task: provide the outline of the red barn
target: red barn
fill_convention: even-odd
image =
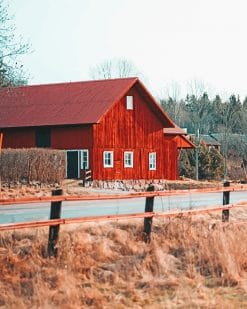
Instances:
[[[117,79],[67,83],[26,86],[1,89],[0,94],[0,129],[3,133],[3,148],[14,148],[47,147],[55,149],[65,149],[67,153],[67,178],[79,178],[83,167],[91,170],[93,180],[162,179],[178,179],[178,149],[183,148],[193,147],[192,143],[184,137],[184,132],[173,123],[138,78],[124,78]]]

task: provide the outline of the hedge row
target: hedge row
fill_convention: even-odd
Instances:
[[[0,174],[2,183],[21,182],[25,182],[29,183],[35,181],[42,183],[61,183],[65,176],[65,166],[66,162],[65,157],[65,151],[59,150],[42,149],[34,148],[29,149],[5,149],[1,151],[0,156]]]

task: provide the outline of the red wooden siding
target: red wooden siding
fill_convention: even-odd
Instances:
[[[92,125],[82,125],[80,126],[65,126],[51,127],[51,148],[56,149],[87,149],[92,148],[93,143],[92,136]],[[13,128],[9,129],[3,130],[4,134],[3,148],[26,148],[35,147],[35,128]]]
[[[164,139],[164,158],[162,163],[163,165],[164,171],[164,175],[165,175],[164,179],[167,179],[174,180],[178,178],[178,150],[176,142]]]
[[[3,148],[26,148],[35,147],[35,130],[32,128],[16,128],[12,129],[9,129],[3,130]]]
[[[174,141],[165,140],[163,132],[164,124],[150,108],[148,103],[140,94],[135,86],[125,95],[133,95],[134,99],[134,110],[126,110],[126,96],[114,105],[102,119],[99,124],[94,125],[94,162],[93,179],[99,179],[177,179],[177,145]],[[103,168],[103,151],[114,151],[114,168]],[[124,168],[124,151],[134,151],[134,168]],[[148,163],[148,154],[151,152],[156,152],[156,170],[149,170]]]
[[[80,126],[72,126],[54,127],[51,132],[51,142],[52,148],[57,149],[73,150],[74,149],[89,149],[89,168],[92,169],[93,165],[93,131],[91,125],[82,125]],[[82,171],[81,176],[82,178]]]
[[[3,139],[3,133],[0,132],[0,151],[1,151]]]
[[[82,126],[70,126],[56,127],[52,128],[51,133],[51,142],[52,148],[59,149],[87,149],[92,148],[93,142],[92,130],[92,126],[90,125],[86,125]]]

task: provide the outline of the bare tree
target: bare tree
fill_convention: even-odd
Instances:
[[[163,98],[160,99],[160,102],[165,111],[168,113],[172,120],[174,120],[176,124],[180,125],[179,126],[183,125],[184,121],[186,117],[185,106],[184,101],[180,99],[181,95],[181,85],[176,81],[172,81],[166,86],[162,96]]]
[[[29,47],[28,43],[23,43],[22,37],[16,37],[14,33],[16,29],[12,23],[13,17],[8,14],[8,6],[5,5],[4,0],[0,0],[0,86],[4,86],[14,84],[18,84],[23,82],[23,72],[22,65],[18,65],[17,60],[19,56],[24,54],[28,51]]]
[[[140,74],[140,72],[132,62],[126,59],[121,58],[123,59],[117,59],[117,68],[118,74],[120,78],[132,76],[139,76]]]
[[[90,75],[92,79],[108,79],[112,78],[113,68],[112,61],[108,60],[103,62],[102,63],[95,66],[90,69]]]
[[[193,95],[197,100],[205,91],[205,85],[203,81],[195,79],[194,79],[187,82],[187,92],[189,95]]]
[[[209,83],[205,83],[203,80],[197,79],[196,78],[188,81],[187,80],[186,86],[187,94],[190,95],[194,95],[196,99],[197,99],[202,96],[203,96],[204,93],[207,93],[209,97],[212,97],[214,95],[215,91],[214,87],[210,84]]]
[[[103,79],[118,78],[131,77],[136,76],[141,77],[142,74],[132,62],[126,59],[122,58],[118,59],[112,59],[106,60],[91,68],[89,74],[92,79]]]
[[[180,98],[181,92],[181,86],[177,81],[173,81],[169,83],[165,88],[165,93],[167,98],[171,98],[172,100],[177,102]]]

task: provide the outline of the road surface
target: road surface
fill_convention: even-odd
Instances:
[[[85,216],[91,216],[104,215],[133,213],[144,212],[145,204],[145,198],[134,198],[136,199],[116,200],[93,201],[63,202],[62,209],[62,218],[69,218]],[[176,209],[190,209],[216,205],[217,204],[222,204],[223,194],[221,193],[197,193],[199,194],[187,195],[182,195],[166,197],[155,197],[154,208],[154,212],[161,212]],[[34,204],[26,204],[16,205],[0,206],[0,224],[31,221],[38,220],[45,220],[49,219],[50,209],[50,203],[36,203]],[[247,191],[240,192],[231,192],[230,197],[230,203],[235,203],[241,201],[247,201]]]

